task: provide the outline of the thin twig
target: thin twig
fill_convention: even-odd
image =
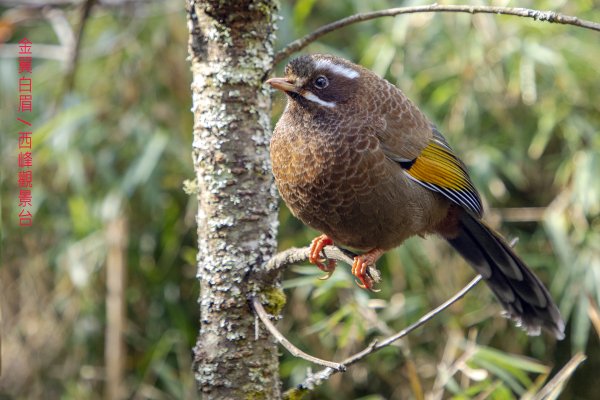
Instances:
[[[309,374],[304,382],[284,394],[284,398],[292,398],[296,393],[311,390],[331,377],[335,373],[345,371],[346,367],[359,361],[374,352],[388,346],[402,338],[423,325],[466,295],[471,290],[483,279],[481,275],[478,275],[459,291],[442,304],[427,313],[406,328],[381,341],[374,340],[363,350],[347,358],[340,363],[331,362],[314,357],[303,352],[297,348],[283,336],[271,322],[268,315],[256,297],[252,298],[252,303],[255,311],[268,329],[279,342],[294,355],[328,367],[314,374]],[[292,248],[277,254],[268,261],[264,269],[266,275],[277,274],[284,268],[292,264],[307,260],[309,256],[309,247],[304,248]],[[354,254],[334,246],[327,246],[324,250],[326,257],[351,264],[353,260]],[[513,247],[518,243],[518,238],[513,238],[509,243],[509,247]],[[372,272],[379,282],[379,272],[374,267]]]
[[[96,0],[87,0],[82,5],[77,33],[74,45],[71,51],[69,59],[66,68],[66,77],[64,83],[64,87],[63,94],[64,94],[72,90],[74,86],[77,69],[77,65],[80,53],[81,44],[83,37],[85,28],[92,9],[96,2]]]
[[[0,5],[4,7],[40,8],[55,8],[60,7],[64,8],[68,7],[77,6],[82,4],[87,0],[0,0]],[[145,4],[149,3],[148,0],[98,0],[97,4],[104,7],[120,7],[137,3]],[[155,3],[159,3],[159,1],[155,1]]]
[[[447,12],[466,13],[475,14],[479,13],[496,14],[518,16],[551,23],[571,25],[593,30],[600,31],[600,23],[581,19],[552,11],[544,11],[522,8],[483,6],[453,5],[443,5],[431,4],[433,5],[393,8],[365,13],[361,13],[353,15],[323,26],[299,39],[292,42],[286,46],[274,56],[274,66],[293,53],[299,51],[326,34],[352,24],[382,17],[396,16],[402,14],[418,13]]]
[[[277,340],[285,348],[293,355],[304,359],[310,362],[330,368],[336,371],[345,371],[345,366],[341,364],[317,358],[306,353],[296,347],[288,340],[282,334],[269,319],[269,316],[260,302],[255,296],[252,300],[252,306],[257,315],[269,331]]]
[[[380,342],[374,347],[374,351],[387,346],[405,336],[414,330],[418,328],[430,320],[436,315],[443,311],[466,295],[471,290],[482,280],[482,275],[478,275],[468,283],[468,284],[446,301],[434,309],[424,315],[418,320],[404,329]],[[353,360],[349,363],[345,360],[344,364],[346,365],[356,362]],[[357,362],[362,357],[356,359]]]
[[[287,266],[308,260],[310,249],[308,246],[303,248],[291,248],[278,253],[267,262],[264,268],[254,272],[266,275],[259,278],[269,280],[268,276],[277,274]],[[329,259],[331,259],[352,265],[355,254],[351,253],[350,251],[333,246],[326,246],[324,249],[325,256]],[[374,283],[379,283],[381,279],[380,273],[374,265],[367,268],[367,275],[372,279]]]
[[[587,358],[583,353],[577,353],[567,363],[533,398],[533,400],[548,400],[557,398],[560,393],[560,389],[566,382],[581,363]]]
[[[404,329],[382,341],[375,340],[363,350],[347,358],[341,362],[342,365],[347,366],[354,364],[372,353],[383,348],[404,337],[427,322],[463,297],[479,283],[482,279],[481,275],[478,275],[470,282],[458,292],[439,306],[424,315],[418,320]],[[338,371],[330,368],[326,368],[308,377],[304,382],[297,386],[297,389],[304,390],[311,390],[329,378]]]

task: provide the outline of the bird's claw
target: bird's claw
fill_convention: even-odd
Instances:
[[[327,274],[321,277],[317,279],[321,280],[326,280],[330,278],[334,272],[336,268],[336,261],[328,258],[323,254],[325,258],[317,260],[316,264],[319,269],[320,269]],[[325,266],[324,262],[328,263]]]
[[[362,289],[368,290],[372,292],[376,293],[381,291],[381,289],[377,289],[373,288],[372,283],[370,285],[361,283],[361,281],[355,279],[355,282],[358,287]]]
[[[325,254],[323,249],[328,245],[332,245],[333,243],[332,239],[325,235],[320,235],[312,241],[310,247],[309,258],[309,262],[316,265],[316,266],[327,274],[322,277],[318,279],[323,280],[329,279],[335,270],[336,266],[336,261],[328,258]],[[323,258],[319,258],[322,254]]]
[[[355,257],[352,267],[351,273],[359,280],[355,282],[360,288],[370,290],[372,287],[372,281],[367,274],[367,270],[368,264],[365,255]]]
[[[352,274],[359,279],[355,282],[360,288],[375,292],[381,291],[373,288],[374,281],[368,272],[368,267],[373,266],[383,253],[383,249],[375,248],[364,254],[355,257],[352,267]],[[309,253],[309,262],[316,265],[320,269],[326,273],[326,274],[318,279],[322,280],[326,280],[330,278],[335,270],[336,266],[336,261],[328,258],[323,249],[329,245],[333,245],[333,240],[324,233],[314,239],[311,243]]]
[[[381,291],[378,289],[373,289],[373,279],[369,276],[368,271],[368,266],[374,266],[378,258],[383,254],[382,250],[376,248],[362,255],[355,257],[352,267],[352,274],[359,280],[355,282],[360,288],[375,292]]]
[[[332,271],[329,271],[324,275],[318,278],[320,280],[328,280],[332,275],[334,271],[335,270],[330,270]]]

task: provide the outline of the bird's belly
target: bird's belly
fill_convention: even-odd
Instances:
[[[413,184],[403,177],[401,171],[383,171],[378,173],[372,169],[364,176],[352,172],[348,173],[348,165],[344,169],[344,173],[340,173],[337,168],[324,168],[316,172],[313,164],[312,179],[303,179],[301,171],[286,177],[288,179],[277,179],[278,188],[284,200],[294,215],[311,227],[330,236],[336,243],[361,250],[369,250],[376,247],[386,250],[397,246],[412,235],[427,233],[430,226],[438,222],[442,215],[434,216],[429,212],[432,193],[423,191],[420,187],[408,189],[404,186]],[[415,190],[422,194],[422,198],[415,197]]]

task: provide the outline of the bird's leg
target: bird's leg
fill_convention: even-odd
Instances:
[[[371,277],[367,275],[367,268],[370,266],[374,266],[377,260],[384,254],[384,250],[379,248],[375,248],[365,253],[355,257],[352,267],[352,274],[360,280],[360,282],[356,281],[358,286],[364,289],[372,290],[373,286],[373,281]]]
[[[324,247],[329,245],[333,245],[333,240],[326,235],[323,234],[312,240],[310,247],[309,258],[309,262],[316,265],[320,269],[326,273],[326,275],[318,279],[324,280],[329,278],[333,273],[336,267],[336,261],[332,259],[327,258],[323,251]],[[324,256],[321,259],[321,253]],[[322,262],[326,261],[326,265]]]

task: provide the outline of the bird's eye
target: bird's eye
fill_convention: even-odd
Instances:
[[[329,83],[328,79],[324,76],[319,76],[315,79],[314,84],[314,86],[318,89],[322,89],[326,88],[329,84]]]

